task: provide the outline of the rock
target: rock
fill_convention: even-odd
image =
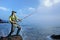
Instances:
[[[23,40],[21,36],[19,35],[11,35],[13,36],[5,37],[1,37],[0,40]]]
[[[53,35],[55,34],[51,35],[51,38],[54,39],[60,39],[60,35]]]

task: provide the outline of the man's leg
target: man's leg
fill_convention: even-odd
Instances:
[[[19,35],[19,31],[20,33],[21,27],[19,26],[17,26],[18,29],[16,35]]]
[[[8,35],[8,37],[12,35],[11,34],[14,32],[14,28],[12,23],[11,26],[11,31]]]

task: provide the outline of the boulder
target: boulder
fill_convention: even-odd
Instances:
[[[21,36],[22,35],[11,35],[13,36],[5,37],[1,37],[0,40],[23,40]]]
[[[54,34],[50,36],[52,37],[50,38],[55,39],[60,39],[60,35],[56,35]]]

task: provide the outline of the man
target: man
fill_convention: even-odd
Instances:
[[[10,17],[9,16],[9,20],[11,24],[11,31],[9,35],[7,36],[11,36],[11,35],[14,31],[15,26],[17,28],[18,28],[16,35],[18,35],[21,29],[21,28],[17,23],[17,21],[21,21],[21,20],[17,18],[15,14],[17,12],[13,11],[12,12],[12,13]]]

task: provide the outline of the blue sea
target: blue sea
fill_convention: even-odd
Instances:
[[[53,40],[49,37],[53,34],[60,34],[60,26],[42,26],[30,25],[21,25],[21,29],[20,34],[22,36],[23,40]],[[2,24],[0,24],[0,36],[6,37],[9,33],[11,29],[11,25],[6,23]],[[15,35],[15,34],[17,30],[17,28],[16,28],[14,33],[11,35]]]

